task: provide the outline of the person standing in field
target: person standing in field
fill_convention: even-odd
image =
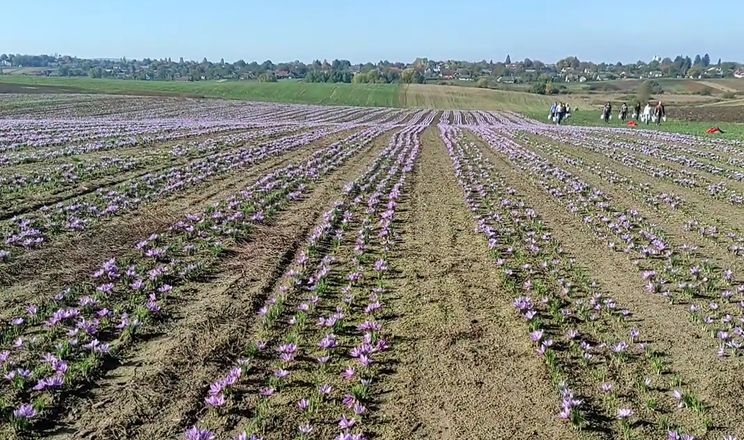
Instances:
[[[558,102],[554,102],[551,106],[549,115],[549,119],[553,122],[555,122],[556,118],[556,114],[558,109]]]
[[[644,121],[647,125],[651,122],[652,114],[652,108],[649,103],[647,103],[644,109],[642,117],[642,121]]]
[[[663,118],[665,118],[665,109],[661,101],[659,101],[656,107],[654,112],[656,119],[656,124],[659,125],[661,124]]]
[[[610,102],[607,102],[604,107],[603,109],[602,118],[608,124],[611,117],[611,113],[612,107]]]
[[[625,120],[627,116],[628,108],[627,103],[623,103],[621,106],[620,113],[620,117],[621,121],[625,121]]]
[[[562,102],[558,104],[557,115],[557,125],[560,125],[565,117],[566,113],[566,104]]]
[[[634,115],[633,117],[637,122],[641,115],[641,105],[640,101],[637,101],[634,107]]]

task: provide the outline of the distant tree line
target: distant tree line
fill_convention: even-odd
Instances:
[[[509,55],[502,63],[483,60],[474,62],[453,60],[439,61],[419,58],[409,63],[382,61],[374,63],[353,64],[347,60],[316,60],[308,64],[298,61],[285,62],[276,64],[269,60],[260,63],[241,60],[230,63],[222,59],[215,63],[204,58],[200,61],[144,58],[140,60],[118,59],[84,59],[69,56],[2,54],[0,58],[0,68],[34,67],[36,75],[61,76],[88,76],[94,78],[111,78],[168,81],[174,80],[189,81],[224,79],[265,81],[270,82],[288,79],[302,79],[309,82],[360,83],[422,83],[428,80],[456,80],[476,81],[479,87],[490,87],[501,81],[512,83],[524,82],[533,84],[535,93],[553,94],[561,90],[550,83],[577,80],[581,77],[591,80],[630,77],[675,77],[730,76],[741,67],[739,63],[718,61],[714,66],[708,53],[693,57],[679,55],[675,59],[657,58],[648,63],[641,61],[629,64],[593,63],[570,56],[549,64],[527,58],[513,62]]]

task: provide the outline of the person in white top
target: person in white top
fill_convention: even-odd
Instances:
[[[652,107],[647,103],[643,111],[642,116],[642,121],[646,123],[647,125],[651,122],[652,114]]]

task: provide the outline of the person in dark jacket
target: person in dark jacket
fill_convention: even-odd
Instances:
[[[608,123],[611,117],[611,113],[612,107],[610,102],[607,102],[604,107],[602,115],[605,122]]]
[[[635,105],[634,108],[634,118],[635,118],[637,122],[640,117],[641,113],[641,104],[639,100]]]

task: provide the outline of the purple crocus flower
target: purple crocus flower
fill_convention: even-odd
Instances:
[[[216,437],[214,433],[206,429],[202,429],[194,426],[186,432],[185,435],[186,440],[214,440]]]
[[[298,426],[298,429],[301,434],[306,435],[310,433],[313,429],[313,427],[307,422],[304,423]]]
[[[634,342],[638,340],[640,334],[639,330],[638,330],[634,328],[630,330],[630,336],[632,340]]]
[[[224,394],[218,393],[220,394],[210,394],[206,399],[205,397],[205,402],[209,405],[213,407],[221,407],[225,405],[226,404],[226,400]]]
[[[531,340],[534,342],[538,342],[542,339],[544,332],[543,330],[534,330],[530,335]]]
[[[680,390],[675,389],[672,394],[673,394],[674,399],[677,401],[678,405],[680,408],[684,406],[683,399],[684,395],[683,394]]]
[[[375,262],[374,269],[377,272],[384,272],[388,270],[388,267],[386,262],[384,259],[380,259]]]
[[[357,415],[363,415],[367,413],[367,409],[363,404],[359,402],[355,402],[353,408],[354,413]]]
[[[38,381],[38,382],[33,388],[33,390],[41,391],[52,388],[60,388],[63,384],[63,378],[59,376],[51,376],[53,377],[44,378]]]
[[[612,347],[612,351],[616,353],[621,353],[625,352],[628,348],[628,344],[624,341],[620,341],[619,343]]]
[[[356,424],[356,420],[353,418],[349,419],[344,415],[343,414],[338,424],[340,429],[341,429],[345,430],[350,429]]]
[[[37,416],[37,412],[31,405],[23,403],[18,408],[13,411],[13,416],[17,419],[31,419]]]
[[[320,348],[326,350],[331,349],[337,346],[336,336],[332,333],[327,335],[321,340],[319,344],[318,344]]]
[[[310,404],[309,400],[304,398],[300,400],[297,405],[300,411],[305,411],[309,408]]]
[[[341,377],[347,380],[351,380],[355,376],[356,372],[353,367],[348,367],[341,373]]]
[[[259,390],[259,394],[264,397],[270,397],[275,393],[275,389],[272,387],[264,387]]]
[[[327,396],[331,394],[333,390],[332,386],[327,384],[326,384],[319,386],[319,393],[322,395]]]
[[[634,412],[632,409],[626,408],[619,408],[618,411],[617,415],[618,419],[627,419],[633,416]]]

